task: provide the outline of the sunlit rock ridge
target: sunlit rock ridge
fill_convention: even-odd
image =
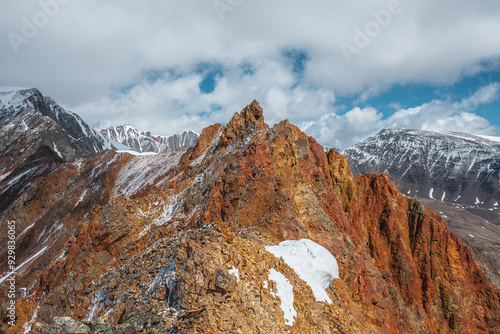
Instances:
[[[13,197],[4,194],[24,178],[0,181],[0,190],[7,201],[2,203],[0,243],[6,244],[6,221],[16,221],[18,262],[16,282],[18,291],[16,329],[3,322],[1,331],[45,333],[73,330],[95,333],[113,331],[120,333],[405,333],[496,333],[500,322],[500,291],[487,278],[470,253],[446,227],[439,215],[401,194],[387,176],[370,174],[354,177],[345,157],[332,150],[327,152],[312,138],[287,121],[269,127],[264,121],[263,110],[255,100],[224,125],[215,124],[202,130],[196,145],[157,155],[139,156],[108,150],[72,161],[54,159],[54,150],[26,153],[32,167],[51,163],[44,175],[23,183]],[[307,247],[285,247],[289,249],[320,249],[321,261],[306,261],[294,270],[287,256],[276,256],[265,249],[287,240],[311,240]],[[6,289],[7,257],[2,247],[0,267],[2,289]],[[308,262],[318,278],[303,276]],[[21,132],[19,145],[29,145],[30,138]],[[7,294],[3,293],[1,303],[7,303]]]

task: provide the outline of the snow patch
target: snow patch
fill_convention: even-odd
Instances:
[[[86,137],[89,137],[89,134],[88,134],[86,129],[84,125],[83,126],[82,121],[79,116],[72,113],[71,112],[71,116],[73,116],[79,125],[82,131]],[[97,150],[96,152],[98,152]]]
[[[88,191],[88,189],[85,189],[83,193],[81,195],[79,199],[74,206],[75,207],[80,203],[82,202],[86,195]]]
[[[274,298],[279,297],[281,303],[280,307],[284,313],[285,325],[289,326],[293,326],[297,313],[294,308],[293,304],[294,300],[293,287],[287,278],[281,273],[272,268],[269,272],[268,278],[276,283],[276,292],[270,291]]]
[[[40,307],[39,303],[38,303],[34,313],[30,321],[24,324],[23,326],[24,330],[24,334],[30,333],[32,324],[36,321],[38,314],[39,309]]]
[[[89,313],[87,317],[84,319],[87,321],[92,321],[101,309],[103,305],[100,305],[100,302],[104,300],[106,296],[104,294],[102,291],[103,290],[99,290],[94,293],[94,297],[92,302],[90,306],[89,307]]]
[[[233,266],[232,269],[229,270],[229,274],[234,275],[236,278],[238,283],[240,281],[239,272],[239,270]]]
[[[496,142],[500,142],[500,137],[491,136],[483,135],[474,135],[478,137],[479,137],[492,141]]]
[[[135,156],[145,156],[152,155],[156,155],[159,153],[153,152],[139,152],[132,150],[118,150],[117,153],[128,153]]]
[[[63,158],[61,153],[57,148],[56,144],[54,143],[53,142],[54,150],[58,155],[60,158]]]
[[[33,167],[35,168],[32,168],[23,172],[15,177],[7,183],[8,188],[9,187],[13,184],[17,182],[24,176],[35,170],[36,170],[37,167]]]
[[[162,181],[158,182],[157,178],[165,178],[170,170],[179,164],[180,160],[186,149],[181,149],[164,154],[135,156],[125,167],[120,170],[115,184],[114,197],[123,196],[131,196],[140,191],[148,185],[152,184],[161,185]]]
[[[435,200],[435,198],[433,196],[434,189],[432,188],[431,187],[429,194],[429,198]]]
[[[308,239],[300,240],[289,240],[281,242],[279,245],[266,247],[266,250],[282,260],[286,263],[296,272],[298,276],[310,286],[317,301],[325,301],[331,304],[331,300],[325,290],[335,278],[339,278],[339,272],[337,262],[334,256],[328,250],[316,243]]]
[[[35,222],[33,223],[26,228],[25,229],[25,230],[18,235],[16,239],[17,239],[17,240],[29,230],[35,225]]]

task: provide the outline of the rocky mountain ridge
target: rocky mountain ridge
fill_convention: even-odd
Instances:
[[[164,136],[154,135],[147,131],[140,132],[130,125],[121,125],[116,127],[112,127],[101,130],[101,134],[106,136],[113,140],[140,152],[166,153],[183,147],[193,146],[196,142],[199,136],[198,134],[193,131],[187,131],[169,136]]]
[[[265,122],[262,109],[255,100],[223,126],[218,123],[204,129],[194,147],[182,148],[162,155],[138,156],[107,150],[88,158],[72,162],[58,161],[45,177],[34,180],[0,212],[2,220],[17,221],[17,249],[20,262],[16,279],[18,292],[16,330],[45,334],[73,324],[84,332],[103,332],[113,330],[118,333],[149,332],[192,333],[466,333],[497,333],[500,320],[500,290],[489,281],[470,253],[446,227],[440,216],[399,192],[387,176],[370,174],[354,177],[346,159],[332,149],[327,154],[317,142],[285,120],[270,128]],[[312,289],[286,262],[270,253],[266,248],[287,240],[308,239],[329,251],[338,263],[338,277],[324,290],[330,301],[317,301]],[[0,254],[0,272],[6,273],[5,254]],[[0,242],[6,243],[6,225],[2,224]],[[4,321],[2,331],[12,331]],[[1,303],[8,302],[3,293]],[[7,277],[2,274],[0,285]]]
[[[0,91],[0,208],[3,209],[24,192],[35,179],[45,176],[63,163],[90,158],[103,150],[125,148],[126,147],[111,140],[92,129],[77,115],[61,107],[49,97],[44,96],[35,88],[30,89],[10,90],[4,89]]]

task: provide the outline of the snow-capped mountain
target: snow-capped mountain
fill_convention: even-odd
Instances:
[[[500,202],[499,183],[500,159],[500,138],[467,134],[468,133],[438,132],[403,129],[385,129],[376,135],[342,151],[349,162],[355,174],[386,172],[404,194],[440,200],[470,206],[476,206],[486,208],[497,208]]]
[[[121,125],[116,127],[112,127],[101,130],[101,134],[102,134],[117,142],[132,148],[140,152],[145,152],[166,153],[179,148],[193,146],[196,142],[199,136],[198,134],[193,131],[187,131],[169,136],[152,135],[150,131],[141,132],[129,125]]]
[[[60,106],[52,99],[41,94],[37,88],[13,90],[4,87],[0,92],[0,127],[1,134],[0,147],[3,151],[22,134],[29,133],[29,138],[34,140],[43,135],[47,145],[62,158],[66,160],[72,160],[82,157],[89,157],[106,149],[114,149],[123,148],[91,128],[76,114],[66,110]]]
[[[79,159],[92,157],[97,153],[107,149],[126,149],[123,145],[115,143],[108,138],[90,128],[78,115],[64,109],[49,97],[44,97],[37,88],[25,89],[17,89],[5,88],[0,90],[0,196],[1,206],[7,205],[25,190],[24,189],[36,179],[49,173],[61,163],[74,161]]]

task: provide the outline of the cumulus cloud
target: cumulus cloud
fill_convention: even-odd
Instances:
[[[440,124],[424,118],[436,116],[425,111],[430,108],[444,113],[439,118],[457,125],[467,121],[465,112],[474,118],[477,106],[497,95],[498,86],[478,92],[474,99],[452,102],[446,100],[430,102],[419,109],[419,116],[405,115],[415,110],[399,110],[391,117],[371,108],[354,108],[343,115],[343,104],[338,102],[341,95],[362,104],[390,89],[394,84],[419,83],[448,86],[461,79],[499,66],[500,44],[497,37],[500,30],[500,7],[495,0],[445,0],[437,2],[400,0],[396,11],[387,0],[364,0],[355,2],[319,0],[314,3],[294,0],[228,2],[231,8],[222,12],[216,10],[212,1],[189,2],[113,0],[108,1],[28,0],[24,1],[2,0],[8,3],[0,13],[0,86],[33,86],[81,115],[91,125],[105,126],[126,123],[161,134],[170,134],[187,129],[198,130],[215,122],[227,122],[232,114],[256,98],[265,107],[265,117],[271,124],[288,117],[294,123],[307,125],[311,134],[318,133],[323,143],[330,145],[348,143],[347,137],[359,138],[387,125]],[[208,92],[201,89],[210,69],[215,69],[214,89]],[[347,59],[341,47],[342,43],[352,45],[359,50]],[[326,124],[332,128],[315,129],[313,124]],[[341,138],[330,134],[343,132]],[[463,110],[449,113],[448,109]]]
[[[233,114],[239,111],[254,99],[258,100],[265,109],[266,122],[273,124],[285,119],[289,119],[298,122],[318,117],[334,110],[335,96],[333,90],[312,86],[306,83],[297,81],[297,77],[287,68],[286,64],[276,61],[268,60],[257,63],[247,64],[225,65],[220,75],[214,77],[214,89],[210,92],[202,91],[200,86],[210,68],[221,68],[214,63],[201,73],[193,73],[194,68],[187,68],[185,72],[172,73],[167,71],[151,82],[145,77],[125,90],[120,89],[114,94],[92,102],[76,106],[72,109],[92,124],[98,124],[100,128],[128,122],[141,130],[148,130],[158,133],[174,133],[182,129],[192,129],[199,132],[204,127],[217,122],[224,123],[230,120]]]
[[[498,129],[486,119],[471,112],[482,104],[491,102],[497,99],[499,95],[499,83],[494,83],[480,88],[473,95],[458,102],[448,100],[434,100],[416,107],[398,110],[387,118],[380,112],[373,108],[367,108],[361,109],[357,107],[342,115],[332,114],[323,116],[319,121],[303,122],[300,127],[305,131],[316,137],[318,141],[324,145],[340,148],[344,148],[354,144],[361,140],[373,135],[385,128],[408,128],[435,131],[445,131],[466,132],[476,134],[495,135]]]

